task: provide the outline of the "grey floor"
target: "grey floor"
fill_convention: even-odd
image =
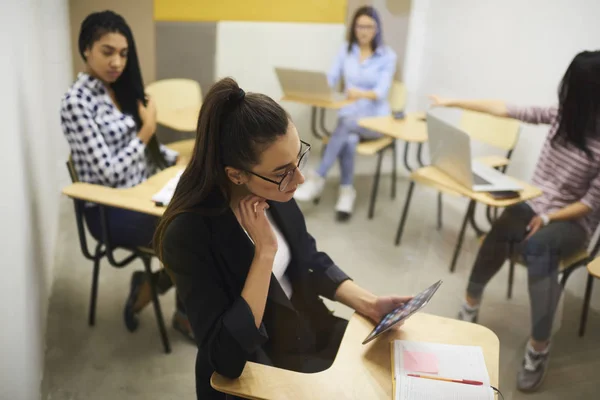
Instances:
[[[42,385],[43,399],[51,400],[158,399],[193,399],[195,348],[169,326],[173,352],[167,356],[162,351],[152,310],[148,308],[141,314],[141,328],[134,334],[128,333],[122,322],[121,314],[131,272],[142,267],[140,263],[119,271],[104,264],[101,269],[96,327],[87,326],[87,309],[92,265],[80,254],[71,203],[65,199],[62,206],[53,292],[50,300],[44,380]],[[390,200],[389,178],[383,177],[375,219],[367,221],[366,212],[371,178],[358,178],[357,187],[360,193],[354,218],[344,225],[334,222],[335,182],[330,181],[320,206],[303,206],[309,228],[319,244],[356,282],[378,294],[412,294],[441,278],[445,282],[425,312],[451,317],[456,315],[478,243],[472,231],[468,233],[455,274],[448,273],[448,266],[466,203],[463,199],[445,198],[444,229],[435,230],[435,192],[417,186],[402,245],[395,248],[393,241],[407,184],[404,178],[398,180],[398,199]],[[551,363],[546,382],[537,394],[523,395],[515,390],[515,374],[520,363],[528,332],[529,311],[525,269],[517,270],[513,300],[505,299],[507,272],[505,267],[489,285],[480,315],[480,323],[489,327],[499,336],[501,345],[500,370],[500,387],[506,399],[597,399],[600,381],[596,368],[600,368],[600,316],[597,308],[591,310],[587,335],[581,339],[577,335],[585,273],[580,270],[570,279],[565,296],[561,328],[554,337]],[[169,320],[174,307],[174,295],[170,293],[162,297],[163,310]],[[348,317],[351,311],[334,303],[337,314]],[[597,292],[593,304],[599,304]]]

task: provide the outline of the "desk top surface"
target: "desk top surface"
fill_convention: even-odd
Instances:
[[[426,142],[428,138],[427,133],[427,126],[425,120],[425,113],[418,112],[416,113],[408,113],[404,119],[395,119],[391,116],[385,116],[361,118],[358,122],[359,126],[403,141],[421,143]]]
[[[509,199],[494,199],[488,192],[475,192],[459,183],[441,170],[433,166],[428,166],[419,169],[411,173],[411,179],[429,186],[433,186],[442,189],[447,189],[467,197],[484,204],[495,207],[506,207],[526,201],[542,195],[542,191],[538,188],[515,178],[511,178],[524,188],[520,193],[520,197]]]
[[[392,400],[392,378],[390,341],[398,339],[461,345],[474,345],[482,347],[492,386],[498,386],[499,356],[499,340],[493,332],[483,326],[417,312],[401,328],[390,331],[366,345],[360,344],[373,328],[373,323],[354,313],[349,323],[333,365],[328,370],[313,374],[299,373],[249,362],[239,379],[231,380],[214,373],[211,380],[212,387],[223,392],[252,399],[275,399],[279,400],[304,399]]]
[[[588,272],[596,278],[600,278],[600,257],[596,258],[590,263],[587,265]]]
[[[166,208],[157,206],[153,202],[151,198],[156,193],[172,178],[181,170],[185,167],[182,166],[173,166],[162,171],[154,175],[144,182],[134,187],[125,189],[117,189],[109,187],[81,182],[74,183],[62,189],[62,193],[72,198],[143,213],[158,216],[162,216]]]
[[[283,103],[285,101],[298,103],[307,105],[315,107],[331,109],[340,109],[347,105],[352,104],[356,100],[347,99],[339,101],[331,101],[320,99],[312,99],[303,97],[291,96],[284,96],[280,99]]]
[[[201,105],[191,107],[175,109],[167,109],[157,110],[157,122],[161,125],[163,125],[175,130],[185,132],[192,132],[196,131]]]

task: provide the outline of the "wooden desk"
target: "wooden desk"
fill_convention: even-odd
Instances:
[[[167,144],[166,143],[166,147],[178,152],[181,157],[184,157],[189,160],[191,157],[194,147],[195,143],[195,139],[187,139],[185,140],[178,141]]]
[[[157,206],[152,202],[151,197],[157,192],[184,167],[182,166],[173,166],[162,171],[154,175],[144,182],[134,187],[125,189],[117,189],[104,186],[80,182],[72,184],[62,189],[62,193],[71,198],[82,200],[99,204],[143,213],[161,217],[166,208]]]
[[[201,105],[192,107],[176,109],[167,109],[157,110],[157,122],[160,124],[175,130],[186,132],[192,132],[196,131]]]
[[[421,157],[423,143],[427,142],[427,126],[425,120],[425,113],[420,112],[416,113],[409,113],[401,120],[395,119],[391,116],[383,116],[362,118],[358,121],[358,125],[364,128],[377,132],[386,136],[391,137],[395,140],[402,140],[405,142],[403,162],[405,167],[410,173],[413,169],[408,162],[408,153],[410,144],[414,143],[418,144],[417,158],[420,166],[424,166]]]
[[[497,387],[499,368],[499,340],[493,332],[483,326],[417,312],[398,330],[391,331],[366,345],[360,344],[373,328],[373,324],[356,313],[352,316],[333,364],[329,369],[319,373],[309,374],[300,373],[248,362],[239,379],[231,380],[214,373],[211,380],[212,387],[222,392],[251,399],[268,400],[272,399],[281,400],[322,399],[393,400],[390,341],[400,339],[462,345],[474,345],[482,347],[491,384]]]
[[[411,181],[409,187],[405,204],[396,235],[395,244],[399,246],[402,235],[415,183],[418,182],[427,186],[443,191],[450,191],[466,197],[470,199],[468,209],[465,215],[454,252],[449,271],[454,272],[457,259],[461,249],[467,223],[470,221],[473,225],[474,211],[475,204],[479,202],[492,207],[506,207],[526,201],[542,195],[541,190],[525,182],[512,178],[523,187],[519,197],[501,200],[495,199],[488,193],[482,192],[476,192],[466,187],[459,183],[439,169],[433,166],[427,166],[412,172],[410,177]]]
[[[316,138],[321,140],[325,137],[331,135],[331,132],[326,129],[325,124],[325,113],[326,109],[332,109],[337,110],[342,108],[347,105],[351,104],[356,101],[354,100],[347,99],[339,101],[328,101],[320,99],[310,99],[302,97],[292,96],[283,96],[280,101],[293,102],[311,106],[311,131]],[[317,126],[317,117],[319,120],[319,126]]]

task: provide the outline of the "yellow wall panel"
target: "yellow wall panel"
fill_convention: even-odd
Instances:
[[[345,23],[347,0],[154,0],[154,20],[159,21],[219,21],[223,20],[236,21],[304,22],[325,23]]]

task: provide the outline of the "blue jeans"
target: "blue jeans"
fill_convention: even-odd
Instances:
[[[324,178],[337,159],[339,158],[341,173],[341,185],[352,185],[353,181],[355,160],[356,147],[361,140],[374,140],[383,136],[376,132],[358,126],[358,118],[340,117],[336,127],[327,145],[320,165],[317,170],[317,174]]]
[[[526,228],[535,214],[528,204],[522,203],[507,208],[495,222],[480,248],[470,277],[467,292],[471,298],[480,299],[487,284],[499,270],[509,255],[508,252],[511,242],[514,247],[515,254],[520,254],[527,267],[529,293],[531,310],[532,338],[537,341],[545,341],[550,338],[554,316],[561,293],[561,287],[558,281],[558,272],[560,261],[572,255],[586,244],[587,232],[575,221],[557,221],[543,227],[528,240],[524,240],[527,234]]]
[[[158,222],[158,218],[150,215],[122,209],[106,207],[107,216],[109,231],[109,236],[112,244],[116,247],[136,248],[137,247],[152,247],[153,235]],[[102,241],[102,231],[99,207],[86,207],[84,211],[85,218],[88,229],[93,237],[98,241]],[[159,293],[162,294],[168,291],[173,285],[172,281],[164,268],[153,273],[152,277]],[[178,311],[184,312],[184,307],[178,296],[176,296],[176,306]]]

